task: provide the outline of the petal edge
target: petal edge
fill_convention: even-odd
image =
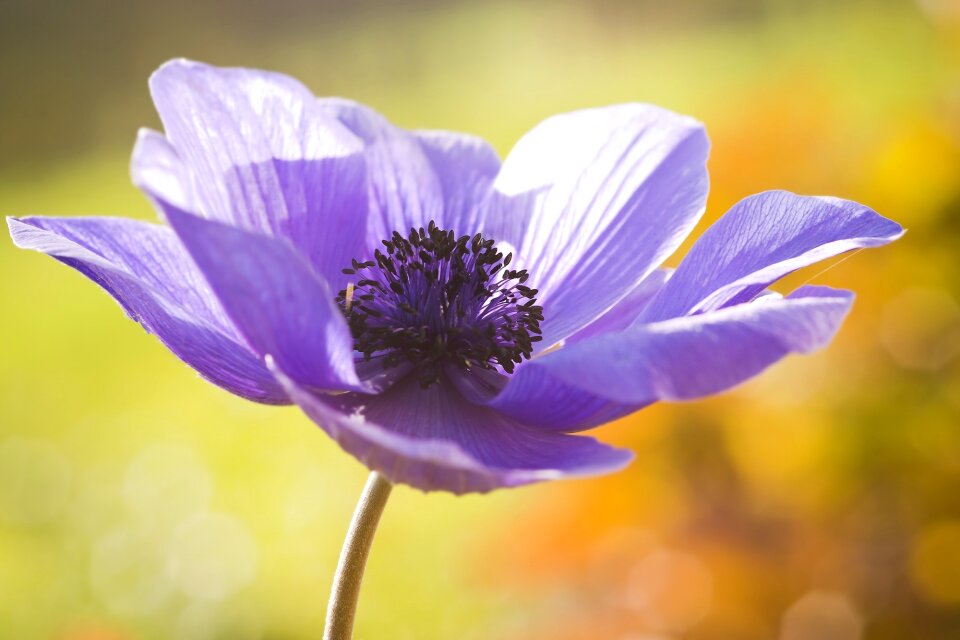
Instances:
[[[440,490],[459,494],[490,491],[499,488],[514,487],[541,481],[596,475],[616,471],[627,465],[634,456],[631,452],[611,447],[588,437],[544,432],[513,425],[490,410],[467,404],[453,395],[434,406],[436,415],[424,416],[415,403],[404,402],[404,389],[393,388],[382,396],[320,396],[303,389],[287,376],[269,357],[268,365],[292,398],[306,414],[345,450],[366,466],[382,473],[393,482],[403,483],[425,491]],[[452,419],[457,424],[425,426],[424,420]],[[389,415],[395,423],[388,426],[382,420]],[[420,424],[412,425],[403,418],[419,420]],[[428,394],[417,386],[413,393]],[[459,442],[451,438],[455,434],[462,436]],[[494,464],[498,459],[506,464]]]
[[[808,285],[781,299],[770,297],[718,311],[631,327],[620,333],[597,336],[559,349],[519,368],[501,393],[485,404],[523,423],[551,430],[574,431],[590,428],[637,410],[656,401],[682,401],[722,392],[748,380],[790,353],[808,353],[827,345],[839,328],[853,301],[852,292]]]

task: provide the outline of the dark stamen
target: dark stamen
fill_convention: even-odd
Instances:
[[[341,291],[336,299],[348,321],[354,340],[354,348],[366,359],[382,357],[383,367],[394,367],[406,362],[411,363],[424,389],[439,381],[443,364],[452,364],[467,370],[478,368],[512,373],[516,365],[532,355],[533,344],[541,340],[542,307],[535,304],[536,289],[526,286],[527,271],[507,269],[513,254],[504,255],[496,249],[494,241],[479,235],[458,237],[451,231],[440,229],[432,220],[426,228],[412,228],[406,238],[396,232],[382,242],[386,253],[376,248],[373,261],[354,261],[343,273],[358,277],[349,299],[347,289]]]

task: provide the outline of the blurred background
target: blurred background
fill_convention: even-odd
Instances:
[[[0,1],[0,214],[155,216],[129,181],[126,164],[138,126],[159,126],[145,86],[149,72],[171,56],[278,70],[295,75],[320,95],[343,95],[372,104],[402,126],[465,130],[486,137],[504,154],[524,131],[553,112],[622,101],[650,101],[704,120],[713,141],[710,207],[700,230],[741,197],[770,187],[836,195],[864,202],[911,229],[896,245],[809,269],[781,283],[783,291],[809,280],[858,290],[856,309],[829,350],[789,359],[734,392],[693,404],[656,406],[598,431],[599,438],[637,451],[635,464],[620,474],[461,498],[396,489],[368,566],[357,631],[359,639],[574,640],[869,640],[960,638],[960,3],[954,0],[824,1],[749,0],[444,2],[171,0],[155,3]],[[123,314],[112,300],[83,277],[46,257],[17,250],[5,239],[0,248],[0,638],[73,640],[281,640],[319,637],[328,590],[343,534],[367,473],[295,409],[255,406],[206,384]]]

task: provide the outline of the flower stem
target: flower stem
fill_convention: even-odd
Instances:
[[[375,471],[370,475],[354,513],[339,559],[327,611],[323,640],[351,640],[356,609],[365,566],[377,527],[393,485],[379,473]]]

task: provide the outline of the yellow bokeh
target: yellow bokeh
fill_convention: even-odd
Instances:
[[[910,576],[920,595],[933,604],[947,607],[960,605],[960,519],[935,523],[921,530],[912,546],[910,562]]]

